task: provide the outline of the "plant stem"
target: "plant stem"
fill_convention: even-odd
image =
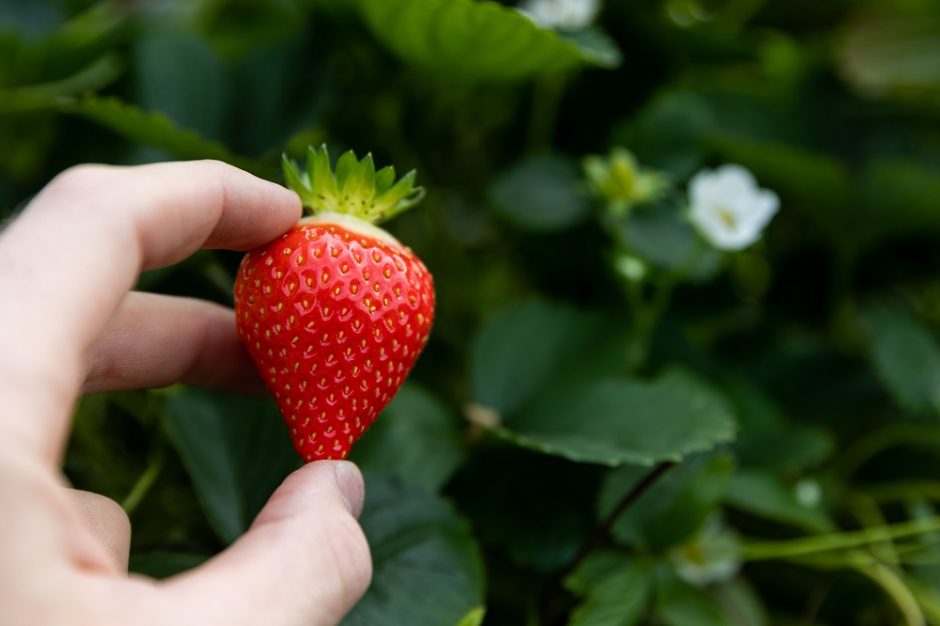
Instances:
[[[592,552],[603,544],[617,520],[670,469],[677,464],[673,461],[664,461],[655,467],[623,497],[605,518],[599,524],[584,543],[568,565],[557,578],[549,589],[543,612],[543,624],[550,624],[565,580]]]
[[[682,280],[686,280],[694,273],[696,266],[701,260],[707,249],[703,244],[699,243],[683,262],[679,268],[648,284],[652,287],[652,295],[645,299],[641,283],[627,282],[627,296],[633,311],[633,326],[636,336],[628,358],[628,371],[635,374],[647,365],[650,350],[655,332],[672,299],[675,290]]]
[[[621,499],[611,512],[604,518],[581,548],[567,568],[563,577],[573,572],[588,555],[601,545],[618,519],[647,491],[670,469],[677,464],[673,461],[665,461],[655,467]]]
[[[528,151],[534,153],[545,151],[552,143],[552,139],[557,121],[558,113],[565,87],[569,76],[563,72],[546,76],[537,82],[534,88],[532,98],[533,98],[528,131]]]
[[[935,447],[940,446],[940,435],[934,427],[916,424],[893,424],[879,430],[875,431],[853,443],[841,456],[834,469],[834,473],[843,480],[847,480],[864,464],[885,450],[895,446],[908,445],[922,447],[930,446]]]
[[[926,620],[913,593],[895,571],[882,563],[874,562],[869,565],[859,566],[853,569],[873,580],[895,603],[898,609],[904,617],[906,626],[926,626]]]
[[[663,314],[670,301],[675,284],[675,280],[667,279],[653,285],[654,291],[649,299],[634,298],[634,328],[636,336],[629,358],[628,368],[631,373],[636,373],[647,365],[651,346],[656,329]]]
[[[860,493],[850,498],[850,509],[862,527],[867,528],[874,528],[883,527],[888,524],[876,500],[865,493]],[[879,562],[897,565],[900,561],[893,542],[888,541],[881,544],[875,544],[869,549]]]
[[[151,455],[146,468],[140,475],[124,499],[121,504],[128,516],[131,516],[155,483],[164,466],[164,454],[162,445],[157,444],[157,448]]]
[[[749,561],[796,558],[824,552],[849,549],[876,543],[880,543],[902,538],[940,531],[940,516],[927,520],[914,520],[896,524],[841,533],[834,533],[801,538],[785,541],[756,542],[745,545],[742,550],[742,560]]]

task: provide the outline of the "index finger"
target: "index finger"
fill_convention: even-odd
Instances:
[[[0,394],[5,409],[0,421],[4,433],[54,459],[63,441],[68,412],[81,384],[81,364],[85,353],[143,269],[167,265],[182,259],[201,247],[249,249],[273,239],[290,228],[300,216],[300,201],[294,193],[218,161],[195,161],[127,167],[88,165],[69,169],[51,182],[0,237],[0,293],[5,294],[0,305]]]

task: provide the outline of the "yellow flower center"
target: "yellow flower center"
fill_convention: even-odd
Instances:
[[[717,209],[717,215],[720,221],[728,227],[728,228],[733,230],[737,228],[737,221],[733,213],[726,208],[719,206]]]

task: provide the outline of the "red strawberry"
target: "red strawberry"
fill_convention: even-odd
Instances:
[[[413,252],[372,223],[396,214],[419,202],[424,190],[413,185],[413,170],[394,185],[394,170],[388,166],[376,173],[370,154],[360,161],[349,151],[341,157],[333,174],[325,146],[310,152],[306,172],[302,174],[292,162],[284,160],[288,184],[313,212],[280,238],[245,255],[235,284],[235,305],[238,331],[282,413],[297,450],[305,461],[342,458],[390,401],[410,371],[427,341],[433,318],[435,297],[431,274]]]

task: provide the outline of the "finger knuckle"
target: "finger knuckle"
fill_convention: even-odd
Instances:
[[[49,188],[56,191],[75,193],[81,193],[102,190],[113,177],[113,167],[99,164],[81,164],[70,167],[59,174],[49,183]]]
[[[220,160],[214,159],[204,159],[197,162],[199,166],[205,169],[209,174],[220,177],[224,177],[230,174],[234,168],[230,165]]]

